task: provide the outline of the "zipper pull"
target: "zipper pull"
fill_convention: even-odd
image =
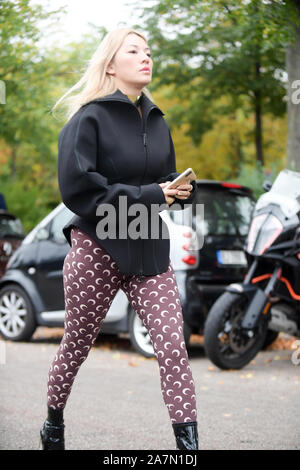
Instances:
[[[143,143],[146,148],[147,145],[147,137],[146,133],[143,133]]]

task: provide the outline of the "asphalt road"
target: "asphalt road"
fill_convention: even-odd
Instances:
[[[79,371],[65,410],[66,449],[109,450],[175,450],[175,442],[167,410],[162,399],[158,367],[156,359],[146,359],[134,352],[127,338],[116,339],[103,337],[95,345]],[[196,385],[200,450],[216,450],[227,449],[242,450],[261,449],[274,450],[285,449],[293,450],[300,449],[300,365],[294,365],[291,360],[292,351],[285,350],[261,352],[250,365],[239,371],[222,371],[213,366],[205,356],[201,344],[194,343],[189,350],[190,361]],[[5,342],[5,363],[0,366],[0,449],[13,450],[38,450],[39,440],[39,430],[45,418],[46,406],[46,383],[49,366],[58,348],[60,336],[49,336],[49,329],[38,329],[38,333],[30,343]]]

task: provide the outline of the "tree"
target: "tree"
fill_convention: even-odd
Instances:
[[[264,134],[265,168],[261,168],[260,164],[253,165],[255,153],[255,146],[250,134],[253,124],[252,116],[247,116],[241,109],[235,113],[219,115],[212,129],[208,130],[198,144],[194,143],[191,137],[187,135],[187,124],[180,126],[173,126],[172,135],[176,153],[177,170],[182,171],[191,165],[200,179],[213,179],[231,181],[243,178],[243,183],[248,184],[244,175],[249,174],[249,185],[253,186],[257,173],[261,173],[260,178],[257,182],[255,189],[259,187],[261,179],[266,179],[266,173],[272,176],[283,168],[285,163],[285,153],[287,120],[285,116],[281,118],[275,118],[268,115],[264,117]],[[161,87],[152,93],[153,99],[164,112],[166,121],[169,122],[170,111],[180,104],[184,106],[188,103],[178,101],[176,86]],[[220,105],[226,103],[226,98],[222,97]]]
[[[55,129],[51,122],[49,112],[50,106],[51,80],[57,69],[57,65],[40,50],[38,44],[41,34],[36,22],[49,18],[49,13],[44,12],[41,6],[37,5],[32,6],[28,0],[3,0],[0,5],[0,37],[1,41],[0,56],[0,79],[6,84],[6,103],[0,106],[1,132],[0,136],[10,148],[9,175],[13,180],[16,176],[18,161],[18,153],[22,145],[26,144],[30,145],[32,154],[44,155],[45,162],[51,155],[50,147]]]
[[[66,121],[56,119],[51,112],[51,108],[61,95],[78,80],[80,74],[97,41],[97,32],[81,39],[76,43],[69,43],[62,48],[51,45],[42,46],[43,33],[41,29],[43,22],[47,22],[46,33],[50,33],[49,21],[55,21],[62,12],[62,8],[52,12],[44,11],[40,5],[32,4],[27,0],[5,0],[0,3],[0,79],[6,86],[6,97],[5,104],[0,104],[0,186],[6,197],[9,209],[21,217],[26,229],[30,229],[51,209],[61,201],[57,180],[57,142],[59,131]]]
[[[300,17],[300,6],[298,1],[293,1],[294,4],[298,13],[298,19],[297,23],[291,23],[295,31],[295,40],[290,44],[288,44],[286,52],[286,67],[288,75],[288,100],[287,104],[288,118],[287,155],[286,156],[287,166],[295,170],[300,171],[300,98],[298,90],[300,89],[300,27],[299,23]]]
[[[178,106],[173,110],[171,123],[188,124],[188,131],[196,143],[209,130],[220,115],[235,113],[239,110],[254,116],[253,136],[256,148],[256,160],[264,164],[263,115],[282,116],[286,113],[286,85],[284,81],[285,63],[285,48],[293,39],[294,32],[291,27],[291,20],[296,22],[296,12],[293,4],[278,0],[242,0],[220,1],[178,0],[174,2],[167,0],[157,0],[149,7],[144,2],[142,16],[155,57],[157,85],[168,84],[176,84],[176,92],[183,101],[189,100],[186,107]],[[228,97],[227,103],[220,104],[220,97]]]

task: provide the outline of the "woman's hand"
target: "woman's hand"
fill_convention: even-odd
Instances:
[[[177,193],[175,197],[179,199],[184,200],[190,197],[191,193],[192,189],[193,191],[193,186],[190,184],[183,184],[179,186],[177,186],[176,191],[177,189]]]
[[[171,182],[169,181],[166,182],[158,184],[162,189],[164,193],[166,202],[169,205],[173,203],[175,199],[175,197],[174,197],[177,193],[177,189],[165,189],[165,187]]]
[[[169,181],[165,182],[158,185],[162,188],[165,195],[166,201],[168,205],[169,205],[174,202],[175,198],[175,197],[182,200],[187,199],[190,195],[190,193],[193,188],[193,186],[189,184],[184,184],[180,185],[175,189],[163,189],[171,182]]]

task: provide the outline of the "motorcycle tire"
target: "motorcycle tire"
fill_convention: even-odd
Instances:
[[[264,343],[262,347],[262,350],[266,350],[278,337],[279,336],[279,332],[270,330],[268,328],[266,336]]]
[[[267,323],[263,317],[259,323],[258,327],[252,332],[253,336],[249,337],[239,326],[241,323],[248,301],[244,296],[235,293],[225,292],[218,298],[209,311],[205,324],[204,331],[204,346],[206,354],[211,361],[218,367],[223,370],[236,369],[240,369],[247,365],[256,355],[262,349],[267,333]]]

